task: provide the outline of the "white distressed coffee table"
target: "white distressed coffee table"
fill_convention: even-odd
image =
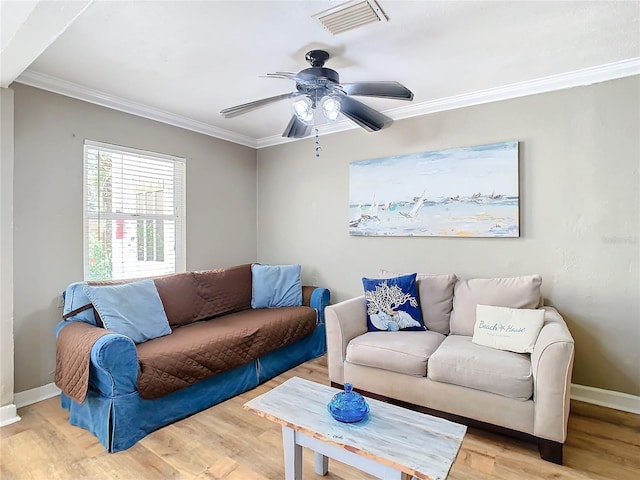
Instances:
[[[302,480],[302,446],[315,451],[315,472],[320,475],[326,475],[328,471],[328,457],[353,466],[372,475],[385,480],[406,480],[412,478],[428,480],[445,479],[458,453],[466,430],[465,426],[372,399],[367,398],[370,408],[369,418],[357,423],[349,424],[336,421],[327,410],[327,404],[339,390],[334,388],[294,377],[268,392],[246,403],[244,409],[282,425],[285,469],[285,480]]]

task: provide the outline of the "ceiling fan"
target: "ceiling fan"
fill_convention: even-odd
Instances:
[[[311,66],[297,73],[287,72],[278,72],[266,75],[267,78],[289,79],[296,81],[296,91],[274,96],[224,109],[219,113],[227,119],[280,100],[299,97],[292,105],[293,115],[282,135],[283,137],[302,138],[310,134],[314,121],[315,111],[319,106],[327,120],[332,121],[338,119],[340,113],[361,127],[370,132],[378,131],[392,122],[391,118],[353,98],[355,96],[377,97],[412,101],[413,93],[400,83],[393,81],[377,81],[340,84],[339,75],[335,70],[323,67],[330,56],[325,50],[311,50],[304,57]]]

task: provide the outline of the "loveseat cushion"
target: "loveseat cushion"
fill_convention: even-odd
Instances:
[[[421,310],[423,321],[427,329],[447,335],[450,330],[450,317],[453,305],[453,299],[454,287],[457,278],[455,274],[445,274],[441,275],[431,274],[424,274],[418,273],[416,279]],[[381,270],[380,273],[381,278],[388,278],[399,275],[386,270]]]
[[[442,334],[430,331],[400,331],[396,332],[369,332],[355,338],[349,342],[346,352],[346,361],[355,364],[383,369],[409,375],[425,377],[427,370],[427,363],[430,357],[446,337]]]
[[[275,309],[250,309],[209,320],[192,323],[175,329],[171,335],[154,339],[137,345],[138,358],[140,367],[138,377],[138,390],[141,397],[147,399],[157,398],[215,375],[252,361],[265,354],[292,343],[312,333],[316,326],[316,311],[309,307],[301,306]]]
[[[530,355],[498,350],[492,348],[474,344],[471,337],[456,335],[449,335],[432,355],[429,360],[427,376],[430,380],[457,385],[496,394],[523,401],[531,398],[533,393],[533,379]]]
[[[454,288],[453,307],[450,319],[450,330],[452,334],[473,336],[474,328],[476,320],[476,309],[478,304],[515,308],[533,309],[537,307],[540,301],[540,287],[543,279],[538,275],[498,278],[481,278],[462,280],[457,281]]]

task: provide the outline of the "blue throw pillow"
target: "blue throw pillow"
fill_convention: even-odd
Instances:
[[[97,286],[84,285],[84,290],[102,320],[105,328],[127,336],[137,344],[151,339],[170,334],[171,330],[159,294],[152,279],[139,281],[115,285]]]
[[[252,299],[251,304],[252,308],[274,308],[292,306],[302,306],[301,265],[267,265],[253,264],[251,268],[252,272]]]
[[[416,279],[416,273],[385,279],[362,278],[364,288],[367,312],[368,331],[426,330],[423,321],[418,299]]]

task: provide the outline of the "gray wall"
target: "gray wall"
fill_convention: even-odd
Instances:
[[[12,89],[0,88],[0,423],[9,419],[4,416],[15,412],[3,414],[2,407],[13,404],[14,388],[13,310],[13,195],[14,136],[14,124],[13,120],[14,106],[14,97]]]
[[[56,307],[57,296],[69,283],[83,279],[83,228],[82,224],[83,164],[83,140],[88,139],[179,156],[187,158],[186,175],[186,270],[207,269],[256,261],[256,155],[253,149],[22,85],[14,84],[15,98],[14,247],[14,323],[15,345],[15,391],[19,392],[51,383],[55,366],[54,328],[61,316],[61,310]]]
[[[397,122],[390,128],[371,135],[359,129],[321,137],[322,157],[315,159],[313,139],[258,150],[258,260],[267,263],[302,263],[305,282],[329,286],[334,303],[362,293],[361,276],[375,276],[380,267],[399,272],[452,273],[469,277],[512,276],[536,272],[543,276],[543,295],[562,312],[577,343],[573,383],[640,395],[640,311],[639,244],[640,78],[636,76],[611,82],[440,113]],[[521,239],[416,238],[373,238],[351,237],[347,233],[349,185],[348,162],[385,156],[504,141],[520,140],[520,173]]]

